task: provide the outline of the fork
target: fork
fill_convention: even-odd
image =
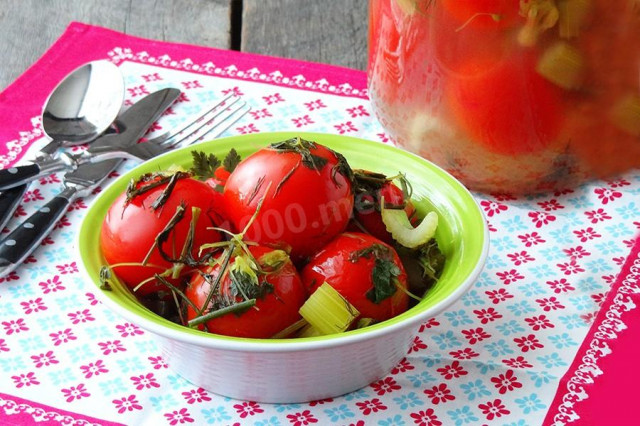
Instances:
[[[35,249],[49,233],[64,214],[69,206],[76,198],[90,193],[102,180],[89,183],[75,180],[71,178],[72,172],[65,174],[65,188],[62,193],[57,196],[19,225],[8,235],[0,241],[0,277],[6,276],[18,267]],[[140,143],[136,145],[142,147],[131,157],[145,160],[177,148],[189,146],[206,137],[216,138],[249,112],[250,108],[248,104],[237,96],[232,95],[225,98],[201,115],[179,130],[163,134],[157,137]],[[102,164],[97,162],[96,167]]]
[[[251,110],[249,105],[237,95],[230,94],[199,117],[177,132],[167,132],[152,139],[120,150],[111,150],[106,146],[104,151],[97,149],[95,156],[101,160],[117,158],[124,158],[144,161],[172,150],[191,145],[215,131],[213,138],[217,137]],[[226,127],[217,127],[222,125]]]

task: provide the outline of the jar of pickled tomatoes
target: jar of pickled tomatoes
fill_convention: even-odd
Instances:
[[[370,99],[376,115],[388,134],[397,144],[430,160],[444,168],[473,190],[492,192],[531,193],[564,189],[593,178],[607,178],[640,167],[640,0],[370,0],[369,57],[368,71]]]

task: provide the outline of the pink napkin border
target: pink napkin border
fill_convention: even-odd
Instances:
[[[43,136],[38,120],[47,97],[55,87],[69,72],[87,62],[100,59],[108,59],[117,64],[129,60],[161,66],[179,67],[194,73],[249,80],[274,85],[368,99],[366,72],[337,66],[179,43],[152,40],[128,35],[109,29],[73,21],[58,40],[29,68],[0,94],[0,142],[0,166],[5,167],[15,164],[34,140]],[[132,56],[131,51],[145,53]]]
[[[0,406],[6,413],[11,413],[11,420],[13,425],[29,425],[36,424],[40,426],[54,426],[63,425],[88,426],[92,425],[109,426],[123,426],[122,424],[103,420],[75,413],[41,404],[21,398],[16,396],[0,393]],[[1,418],[0,423],[5,424]]]
[[[640,370],[637,365],[640,336],[640,234],[635,239],[632,249],[600,309],[572,364],[561,380],[555,397],[544,421],[544,425],[585,424],[614,424],[618,425],[631,424],[633,418],[637,418],[637,388],[640,381]]]

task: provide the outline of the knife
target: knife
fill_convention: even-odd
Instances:
[[[35,249],[65,213],[68,207],[76,198],[87,194],[102,182],[123,160],[119,158],[95,163],[89,163],[78,166],[75,170],[66,173],[63,180],[64,186],[63,191],[19,225],[0,242],[0,277],[7,275],[23,262]],[[113,143],[123,147],[130,146],[136,143],[159,117],[177,98],[180,94],[179,89],[169,88],[152,93],[136,103],[121,115],[116,121],[117,128],[122,129],[121,133],[104,135],[92,143],[100,146],[105,146]]]
[[[139,157],[130,153],[126,150],[130,145],[127,137],[121,138],[118,133],[104,135],[92,143],[87,150],[79,154],[62,153],[58,157],[44,156],[34,161],[30,164],[0,170],[0,191],[21,185],[56,172],[74,170],[80,165],[88,162],[95,163],[108,159],[125,158],[137,159]],[[147,112],[153,110],[158,104],[152,101],[162,102],[162,94],[157,94],[151,101],[145,102]],[[116,119],[116,126],[120,131],[127,132],[126,123],[119,123]],[[172,96],[179,89],[164,89],[165,96]],[[123,129],[118,125],[124,125]]]

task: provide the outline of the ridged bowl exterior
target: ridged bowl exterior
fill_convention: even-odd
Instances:
[[[171,369],[195,385],[215,393],[237,399],[267,403],[297,403],[339,396],[359,389],[385,376],[405,357],[413,338],[412,330],[405,329],[381,337],[333,347],[319,348],[311,350],[285,350],[273,352],[247,351],[235,351],[199,346],[164,337],[158,335],[164,357]]]

